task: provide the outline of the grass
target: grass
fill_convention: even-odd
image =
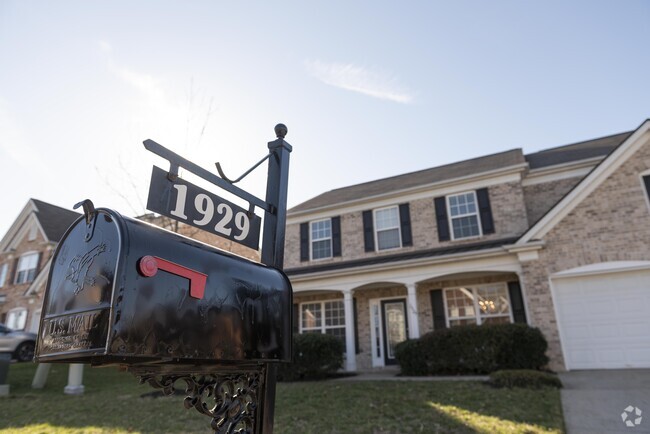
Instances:
[[[378,381],[374,382],[326,381],[327,382],[278,383],[275,433],[501,433],[562,433],[563,425],[559,391],[555,389],[496,389],[477,382],[426,382]],[[13,364],[9,370],[10,398],[0,398],[0,433],[56,433],[66,434],[91,433],[211,433],[208,417],[183,408],[182,397],[148,398],[140,397],[154,390],[147,385],[140,385],[134,376],[111,368],[85,368],[84,376],[85,394],[81,396],[66,396],[62,392],[67,380],[67,365],[53,365],[46,389],[33,391],[30,386],[36,367],[31,364]]]

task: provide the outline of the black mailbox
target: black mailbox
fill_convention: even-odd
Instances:
[[[291,361],[291,317],[292,293],[289,280],[281,271],[243,258],[140,221],[124,217],[112,210],[98,209],[88,216],[81,218],[72,225],[62,239],[53,257],[45,296],[35,359],[40,362],[81,362],[96,365],[117,364],[135,365],[170,364],[234,364]]]

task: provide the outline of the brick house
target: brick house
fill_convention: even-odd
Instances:
[[[471,324],[522,322],[540,328],[548,340],[551,369],[650,368],[650,119],[634,131],[526,154],[517,149],[329,191],[288,210],[285,267],[294,287],[294,332],[328,333],[340,337],[346,344],[346,370],[353,371],[384,367],[395,363],[393,351],[396,343],[436,329]]]
[[[48,276],[50,260],[55,248],[67,229],[81,214],[35,199],[30,199],[8,231],[0,241],[0,322],[13,329],[30,331],[36,333],[38,329],[42,302],[42,295]]]

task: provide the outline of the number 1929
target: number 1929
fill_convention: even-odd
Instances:
[[[197,218],[188,219],[186,213],[188,185],[178,184],[174,184],[173,187],[176,191],[176,200],[175,207],[169,212],[174,216],[187,221],[199,227],[208,225],[212,222],[216,210],[217,218],[216,225],[212,228],[207,228],[207,230],[221,234],[229,238],[239,241],[245,240],[249,234],[251,226],[251,222],[247,213],[243,211],[234,212],[232,206],[226,203],[221,202],[216,205],[211,197],[204,193],[199,193],[194,197],[193,204],[193,210],[188,212]],[[233,235],[233,229],[230,225],[234,219],[235,232]]]

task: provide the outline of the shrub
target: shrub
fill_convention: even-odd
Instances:
[[[319,379],[325,378],[342,368],[344,347],[343,342],[339,339],[329,335],[317,333],[307,333],[293,335],[293,362],[290,364],[285,364],[280,367],[278,371],[278,379],[281,381],[289,381]]]
[[[485,374],[504,369],[539,369],[549,361],[546,355],[547,343],[540,331],[523,324],[495,324],[497,325],[468,326],[450,328],[427,333],[417,340],[399,346],[396,352],[396,357],[404,375],[476,374]]]
[[[494,372],[490,375],[489,383],[494,386],[500,388],[504,387],[509,388],[517,387],[524,388],[532,388],[537,389],[543,387],[550,387],[561,388],[562,384],[560,380],[556,375],[546,372],[531,370],[502,370]]]

